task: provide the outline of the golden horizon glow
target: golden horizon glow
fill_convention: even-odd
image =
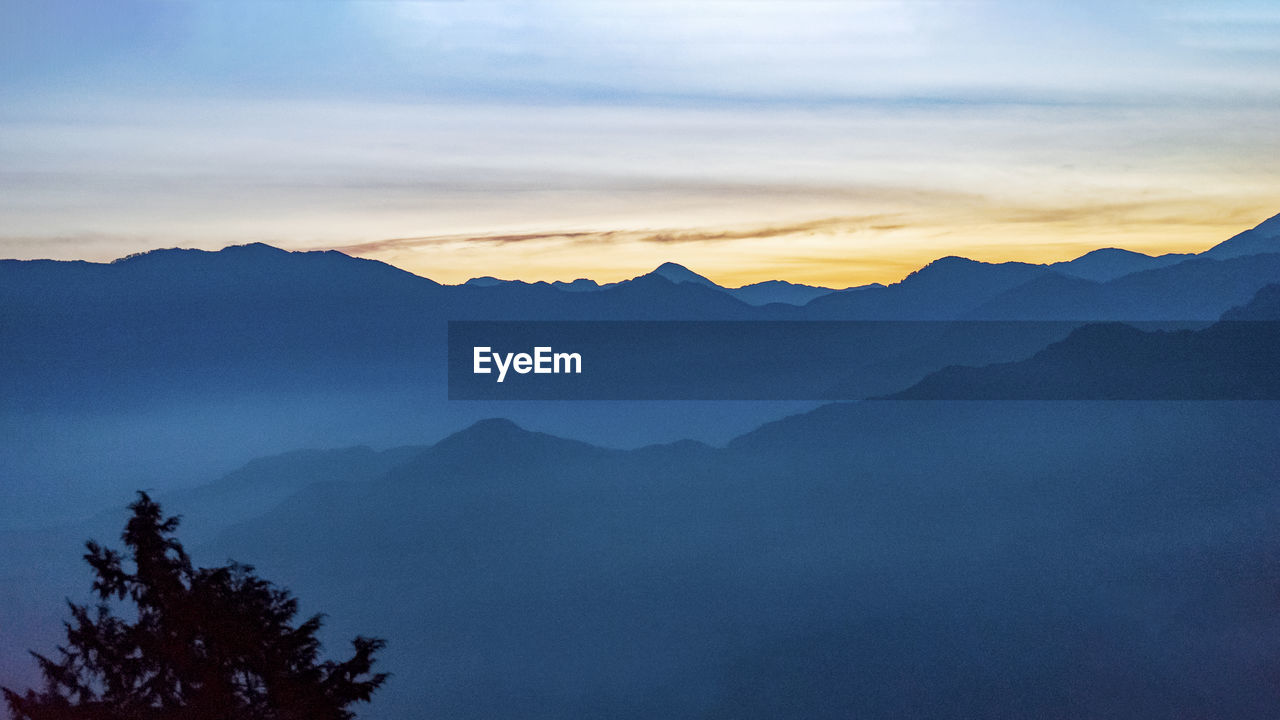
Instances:
[[[1204,249],[1280,211],[1280,11],[1256,0],[1092,4],[982,0],[976,3],[735,0],[714,3],[624,2],[148,3],[114,14],[87,0],[13,4],[13,42],[0,43],[4,112],[0,114],[0,257],[102,260],[173,245],[210,249],[258,241],[287,249],[346,248],[449,283],[485,274],[524,279],[625,279],[672,260],[729,286],[768,278],[835,286],[894,281],[937,256],[962,255],[982,260],[1057,261],[1108,245],[1149,253]]]
[[[1100,213],[1096,218],[1063,212],[1069,219],[1037,222],[1016,219],[971,217],[964,225],[953,215],[954,225],[924,223],[904,215],[863,218],[825,218],[805,223],[631,231],[574,229],[408,238],[327,247],[353,256],[378,260],[445,284],[459,284],[482,275],[531,282],[587,278],[600,283],[618,282],[644,274],[665,262],[675,262],[727,288],[771,280],[838,288],[876,283],[891,284],[939,257],[960,256],[983,262],[1023,262],[1041,264],[1070,260],[1100,248],[1118,248],[1152,255],[1201,252],[1267,219],[1279,209],[1260,203],[1249,206],[1226,206],[1203,209],[1206,220],[1183,218],[1135,218],[1117,223],[1113,213]],[[680,240],[654,241],[655,236],[684,238]]]

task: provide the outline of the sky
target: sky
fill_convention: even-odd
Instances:
[[[215,248],[258,240],[289,249],[339,249],[450,283],[484,275],[531,280],[628,278],[674,260],[728,286],[772,278],[836,286],[894,281],[937,256],[962,255],[983,260],[1056,261],[1109,245],[1152,253],[1204,249],[1280,211],[1280,6],[1273,2],[981,0],[708,0],[696,3],[655,0],[219,0],[3,0],[0,4],[0,257],[106,260],[159,247]]]

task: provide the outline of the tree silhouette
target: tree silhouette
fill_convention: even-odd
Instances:
[[[343,662],[319,661],[321,614],[292,626],[298,603],[289,592],[253,575],[253,567],[236,563],[214,568],[195,568],[174,534],[180,520],[176,517],[162,518],[161,508],[141,491],[121,538],[130,552],[131,567],[120,554],[89,540],[85,557],[97,576],[91,587],[100,600],[95,608],[68,603],[73,620],[65,623],[67,644],[58,648],[59,661],[34,653],[45,679],[44,691],[2,689],[15,720],[348,720],[356,715],[347,706],[368,700],[386,678],[386,673],[371,674],[374,653],[385,645],[381,639],[356,637],[353,657]],[[136,605],[133,623],[112,613],[111,598]]]

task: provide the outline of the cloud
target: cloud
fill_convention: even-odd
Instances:
[[[329,249],[350,254],[366,254],[392,250],[402,250],[443,245],[468,244],[504,245],[542,240],[565,239],[576,241],[589,239],[596,240],[603,240],[616,235],[616,231],[593,232],[589,231],[578,231],[574,232],[547,232],[512,234],[482,235],[451,235],[429,236],[382,239],[347,245],[317,247],[312,249]]]
[[[717,230],[665,231],[652,234],[639,238],[641,241],[665,244],[735,240],[764,239],[804,234],[848,232],[867,229],[870,223],[890,217],[885,215],[866,215],[862,216],[825,218],[801,223],[782,225],[771,225],[739,230]]]
[[[1257,216],[1259,208],[1243,203],[1218,208],[1212,215],[1205,214],[1201,208],[1188,203],[1188,197],[1177,196],[1159,199],[1125,202],[1095,203],[1088,202],[1066,205],[1033,207],[1020,205],[992,208],[989,217],[992,222],[1003,224],[1023,224],[1048,227],[1133,227],[1139,225],[1163,225],[1220,227],[1227,223],[1246,224]]]
[[[556,231],[512,234],[445,235],[382,239],[348,245],[330,246],[314,249],[330,249],[357,255],[449,245],[453,246],[473,244],[498,246],[541,241],[566,241],[577,244],[593,244],[613,242],[635,242],[667,245],[776,238],[795,235],[848,233],[864,230],[883,230],[907,227],[901,224],[881,225],[874,224],[894,216],[883,214],[824,218],[798,223],[777,225],[773,224],[737,229],[688,228],[684,229],[648,230]]]

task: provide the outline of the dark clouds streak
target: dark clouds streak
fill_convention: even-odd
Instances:
[[[329,248],[345,253],[358,254],[444,245],[467,244],[504,245],[534,241],[565,240],[575,243],[591,244],[618,241],[630,241],[661,244],[675,244],[766,239],[804,234],[828,234],[856,232],[870,229],[881,230],[903,228],[907,225],[872,225],[894,216],[876,214],[872,215],[825,218],[806,222],[782,225],[769,225],[753,228],[733,230],[691,229],[653,231],[649,230],[628,231],[624,230],[551,232],[491,235],[449,235],[386,239]]]

